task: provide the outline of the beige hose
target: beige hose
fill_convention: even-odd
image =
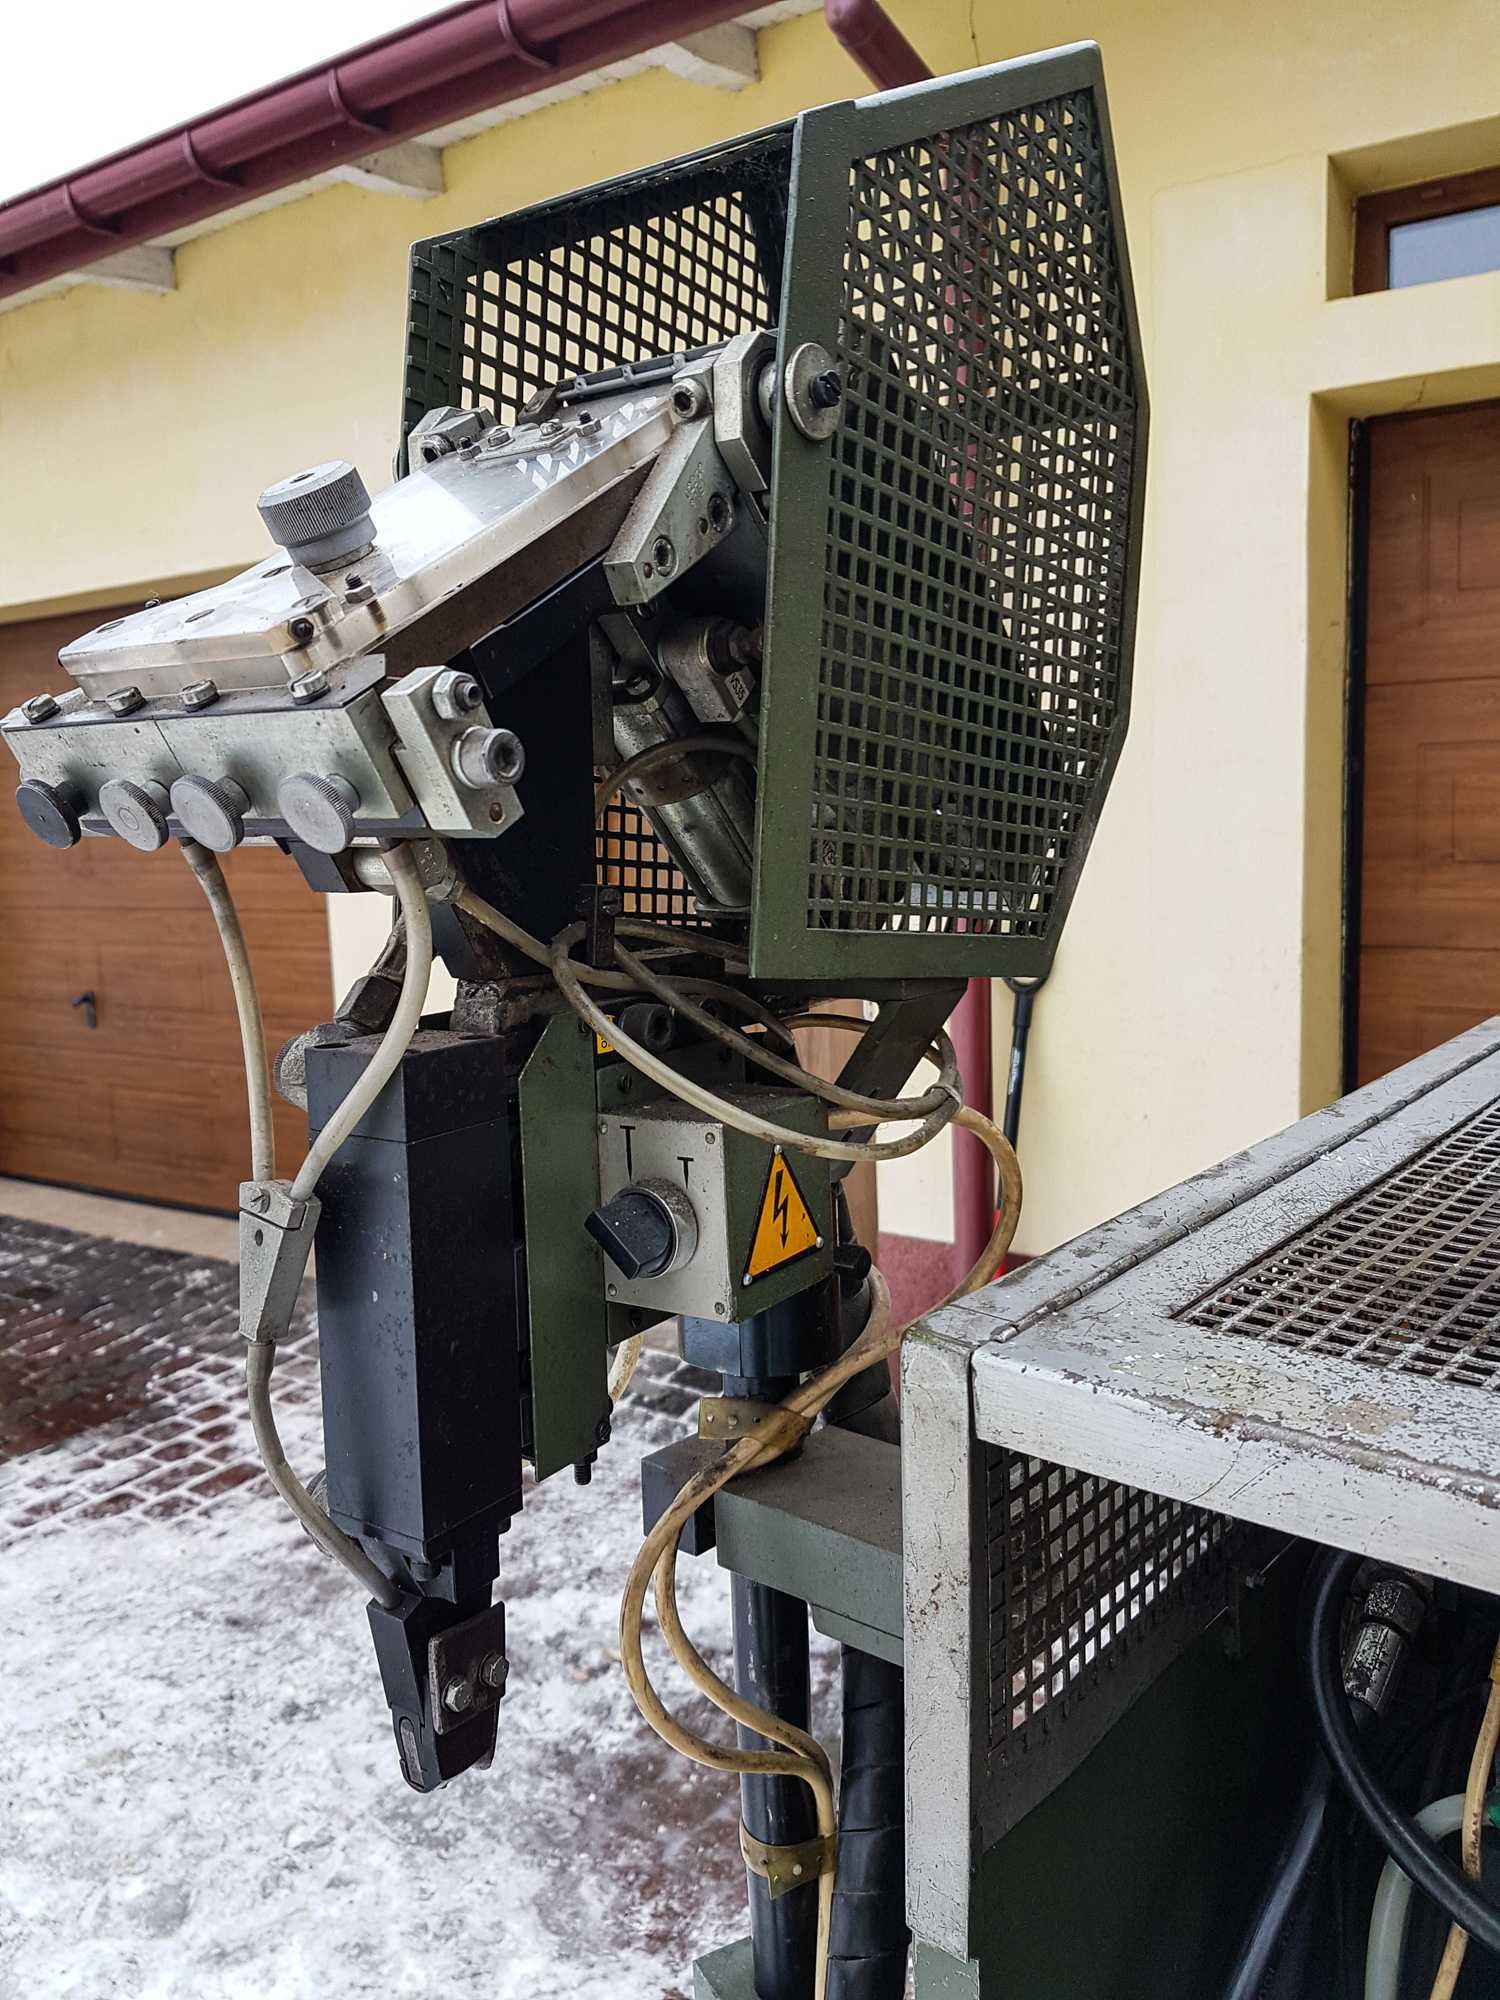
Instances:
[[[394,849],[385,858],[406,914],[407,962],[400,1002],[379,1050],[308,1153],[290,1190],[293,1198],[304,1201],[313,1191],[322,1170],[398,1065],[421,1013],[431,968],[431,925],[425,896],[414,864],[405,849]],[[248,1343],[246,1355],[247,1401],[257,1451],[273,1487],[319,1547],[342,1564],[375,1599],[388,1607],[397,1602],[397,1588],[354,1539],[338,1528],[312,1497],[286,1458],[275,1417],[270,1385],[278,1346],[273,1338]],[[274,1176],[269,1076],[261,1014],[250,960],[231,894],[215,857],[195,843],[183,843],[184,854],[210,904],[235,992],[250,1106],[252,1179],[267,1180]]]
[[[896,1353],[905,1330],[890,1330],[890,1291],[879,1271],[871,1269],[871,1311],[862,1334],[842,1356],[762,1419],[756,1431],[726,1446],[717,1460],[696,1473],[653,1527],[631,1567],[621,1606],[620,1650],[628,1685],[646,1721],[669,1745],[698,1762],[725,1772],[800,1778],[813,1793],[819,1834],[831,1840],[836,1832],[829,1761],[815,1740],[742,1698],[708,1667],[682,1628],[675,1600],[675,1565],[682,1532],[698,1508],[740,1474],[773,1461],[798,1441],[845,1382]],[[650,1681],[644,1665],[641,1625],[648,1582],[654,1582],[660,1627],[669,1649],[694,1686],[731,1720],[785,1747],[774,1752],[716,1745],[673,1719]],[[994,1230],[978,1263],[939,1304],[946,1305],[992,1279],[1014,1238],[1022,1196],[1020,1168],[1012,1148],[991,1120],[964,1106],[953,1121],[976,1135],[990,1150],[998,1171],[1001,1203]],[[815,2000],[825,2000],[834,1877],[827,1871],[820,1875]]]
[[[906,1156],[923,1146],[955,1118],[958,1100],[954,1093],[911,1133],[899,1139],[883,1141],[842,1141],[785,1127],[729,1101],[675,1069],[611,1022],[584,988],[569,954],[582,932],[582,926],[570,926],[553,941],[551,964],[558,986],[577,1013],[635,1067],[670,1094],[760,1141],[840,1161],[882,1160]],[[836,1113],[833,1123],[842,1120],[856,1126],[871,1124],[870,1113]],[[844,1017],[818,1015],[822,1025]]]
[[[207,899],[218,932],[233,991],[241,1039],[249,1109],[251,1179],[268,1180],[275,1172],[271,1087],[262,1016],[248,949],[233,898],[216,855],[196,842],[181,842],[182,855]]]
[[[648,746],[629,758],[608,775],[596,788],[594,802],[595,817],[599,817],[615,794],[626,784],[644,776],[658,764],[674,762],[685,756],[701,753],[713,753],[755,762],[757,749],[744,739],[701,734],[670,739]]]
[[[1490,1666],[1490,1690],[1468,1773],[1461,1830],[1462,1863],[1465,1874],[1476,1883],[1480,1880],[1482,1837],[1486,1798],[1492,1783],[1496,1753],[1500,1745],[1500,1645],[1496,1647]],[[1458,1924],[1452,1924],[1428,2000],[1451,2000],[1466,1954],[1468,1935]]]

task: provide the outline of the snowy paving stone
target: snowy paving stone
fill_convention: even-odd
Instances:
[[[648,1352],[588,1488],[557,1479],[535,1489],[500,1549],[512,1670],[494,1766],[423,1798],[403,1785],[359,1595],[283,1510],[256,1469],[245,1415],[231,1266],[7,1220],[0,1223],[0,1386],[22,1385],[30,1415],[0,1438],[0,1530],[7,1536],[10,1600],[24,1609],[0,1639],[0,1665],[24,1757],[12,1760],[0,1853],[0,1995],[37,2000],[633,2000],[674,2000],[691,1992],[690,1959],[746,1929],[735,1786],[669,1753],[636,1715],[617,1660],[618,1596],[639,1538],[638,1459],[674,1435],[711,1378]],[[316,1345],[305,1317],[275,1376],[289,1455],[306,1470],[317,1462]],[[717,1671],[729,1671],[727,1581],[711,1557],[681,1565],[684,1621]],[[648,1663],[684,1720],[714,1736],[727,1730],[669,1664],[652,1621],[646,1631]],[[835,1650],[814,1636],[818,1726],[832,1743]],[[43,1294],[61,1329],[32,1347],[27,1290]]]

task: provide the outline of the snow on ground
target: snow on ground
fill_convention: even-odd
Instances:
[[[636,1716],[614,1651],[618,1593],[639,1535],[638,1458],[672,1433],[664,1419],[628,1401],[588,1489],[557,1479],[536,1490],[501,1546],[511,1672],[494,1766],[422,1798],[402,1783],[358,1591],[316,1551],[258,1478],[173,1518],[46,1518],[8,1542],[0,1675],[9,1711],[9,1768],[0,1791],[0,1995],[6,2000],[353,2000],[421,1995],[424,2000],[664,2000],[691,1992],[690,1959],[745,1930],[734,1786],[671,1755]],[[682,1563],[683,1615],[713,1664],[727,1671],[727,1582],[711,1557]],[[44,1464],[56,1491],[74,1460],[87,1481],[95,1433],[0,1466],[0,1504]],[[318,1462],[316,1409],[296,1395],[284,1398],[290,1457],[307,1471]],[[821,1721],[828,1721],[832,1650],[815,1640]],[[668,1668],[657,1674],[699,1726],[708,1713]]]

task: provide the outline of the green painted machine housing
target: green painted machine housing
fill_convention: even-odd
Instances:
[[[808,341],[833,351],[845,386],[839,425],[830,441],[805,439],[776,398],[750,958],[754,977],[850,990],[885,979],[1044,974],[1050,965],[1125,734],[1129,704],[1148,424],[1144,373],[1098,50],[1086,44],[803,114],[787,124],[414,247],[403,429],[440,403],[481,404],[509,422],[532,395],[560,379],[776,328],[780,366]],[[620,809],[605,831],[617,859],[626,839],[643,914],[684,925],[701,921],[648,829]]]

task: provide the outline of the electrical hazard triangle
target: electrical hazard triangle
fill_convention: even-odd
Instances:
[[[819,1248],[821,1240],[810,1209],[785,1156],[778,1149],[772,1158],[745,1269],[746,1282],[759,1278]]]

